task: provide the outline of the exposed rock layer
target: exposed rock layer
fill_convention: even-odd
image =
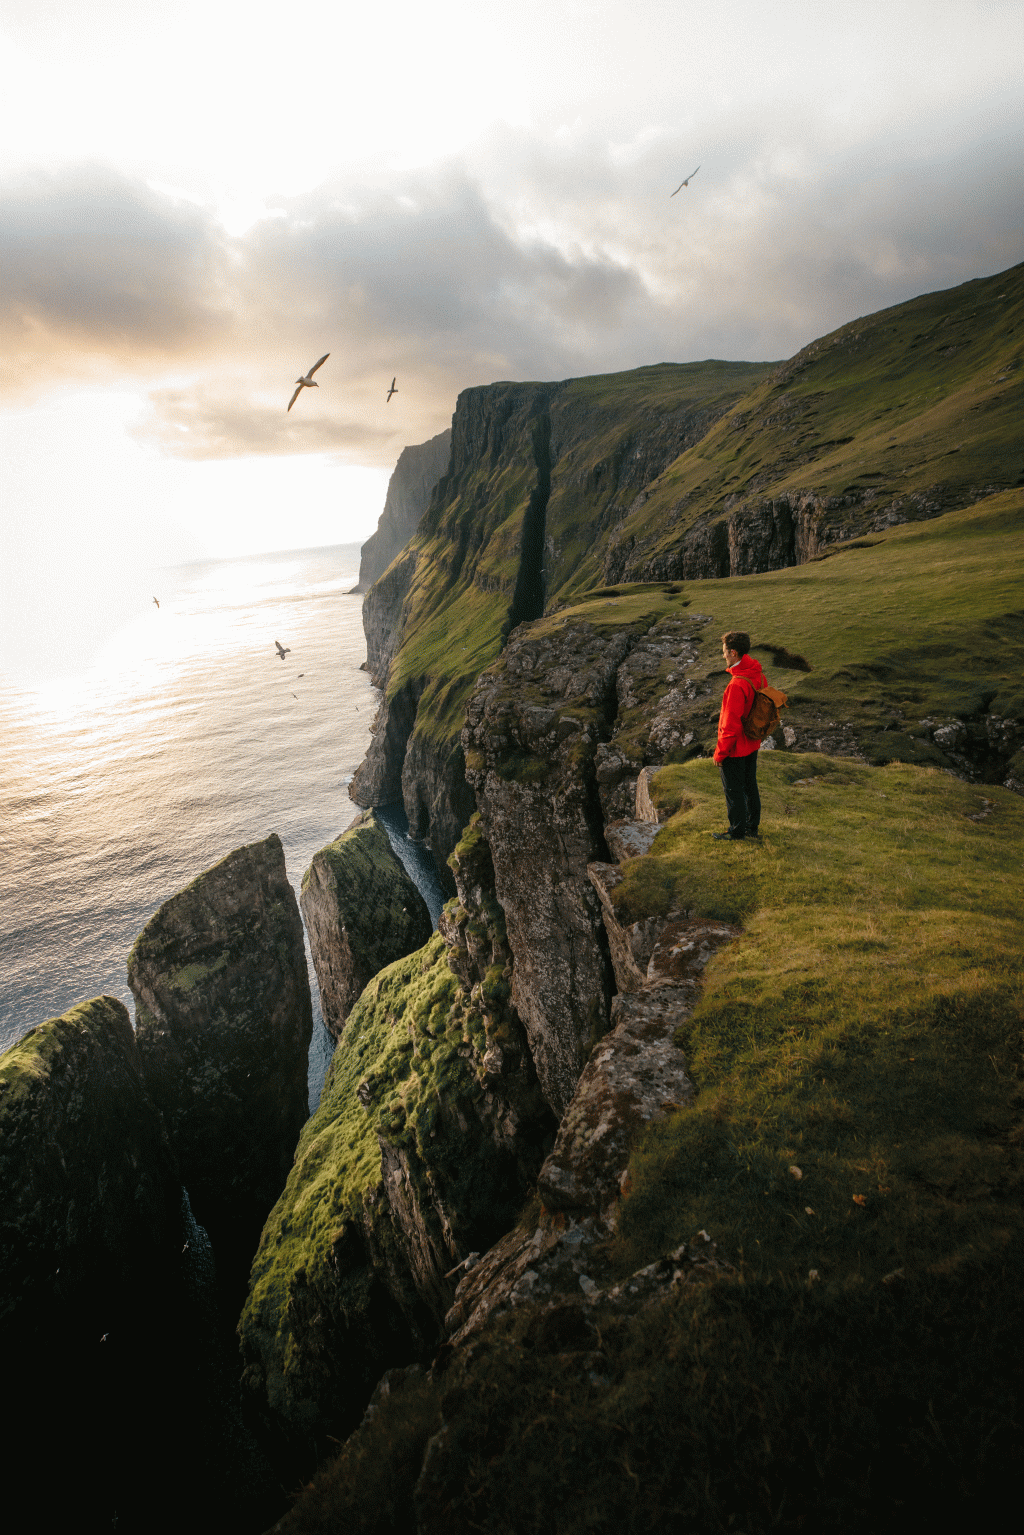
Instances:
[[[500,910],[492,895],[489,848],[478,830],[461,843],[454,862],[460,897],[444,911],[438,933],[425,948],[379,973],[350,1014],[328,1074],[319,1109],[303,1132],[291,1177],[266,1227],[253,1268],[249,1300],[240,1326],[247,1391],[290,1432],[313,1432],[326,1422],[349,1426],[362,1410],[370,1385],[382,1369],[436,1344],[464,1259],[491,1245],[512,1222],[553,1138],[554,1122],[540,1092],[521,1026],[509,999],[511,960]]]

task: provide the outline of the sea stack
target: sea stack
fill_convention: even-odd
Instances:
[[[165,903],[143,929],[128,959],[128,979],[137,1007],[137,1037],[148,1087],[161,1112],[197,1220],[208,1229],[219,1256],[247,1266],[263,1223],[287,1178],[299,1133],[307,1115],[307,1061],[313,1021],[301,922],[295,896],[287,879],[281,839],[274,833],[264,841],[239,848]]]

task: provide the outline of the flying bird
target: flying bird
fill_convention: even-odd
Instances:
[[[279,641],[275,640],[275,644],[279,658],[283,660],[286,654],[290,652],[290,647],[283,647]]]
[[[391,397],[394,393],[398,392],[396,386],[396,377],[393,377],[392,383],[388,392],[386,399],[386,403],[389,403]]]
[[[154,596],[152,599],[153,602],[159,609],[160,605],[159,600]]]
[[[688,186],[689,182],[701,167],[699,166],[683,181],[680,184],[670,196],[675,196],[677,192],[683,188]]]
[[[306,375],[296,380],[296,389],[287,408],[290,411],[303,387],[318,387],[317,382],[313,379],[313,375],[322,365],[326,361],[330,354],[323,355],[309,370]]]

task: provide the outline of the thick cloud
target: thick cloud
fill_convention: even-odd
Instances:
[[[729,108],[702,128],[713,149],[692,151],[692,132],[653,128],[620,145],[591,129],[495,129],[462,156],[443,165],[342,180],[278,204],[242,236],[228,237],[211,210],[165,196],[136,181],[94,167],[14,188],[5,207],[3,317],[13,392],[90,371],[133,376],[148,389],[152,410],[141,432],[177,456],[206,458],[327,451],[351,463],[390,465],[401,446],[443,428],[460,388],[501,378],[557,378],[671,359],[781,357],[856,315],[1008,266],[1024,256],[1019,217],[1024,180],[1001,114],[948,125],[958,147],[936,157],[913,124],[899,142],[840,137],[809,110],[774,115],[769,130],[757,110]],[[294,379],[325,350],[332,354],[317,382],[286,412]],[[667,194],[698,157],[702,172],[674,200]],[[395,373],[400,395],[386,407],[383,395]]]
[[[23,182],[6,191],[0,234],[0,257],[4,273],[0,314],[7,349],[24,365],[41,365],[59,374],[70,351],[106,355],[123,365],[140,355],[173,358],[227,339],[234,320],[224,301],[225,242],[200,208],[172,201],[104,167],[91,167]]]

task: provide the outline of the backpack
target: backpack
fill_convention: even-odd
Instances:
[[[749,678],[745,677],[741,680],[749,682],[754,691],[751,707],[741,720],[742,729],[748,739],[762,741],[776,730],[780,721],[780,709],[788,707],[788,697],[783,691],[769,686],[757,689]]]

